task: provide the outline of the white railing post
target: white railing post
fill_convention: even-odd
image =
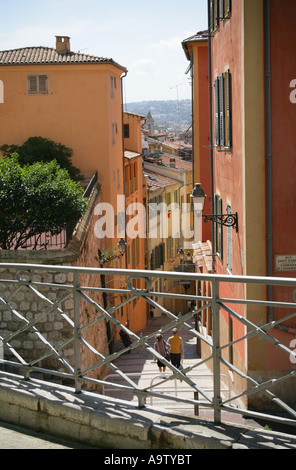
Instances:
[[[74,270],[73,275],[73,292],[74,314],[74,367],[75,389],[76,394],[81,392],[81,369],[80,346],[80,295],[78,291],[79,283],[79,272]]]
[[[212,327],[213,343],[213,383],[214,393],[213,397],[214,419],[215,423],[221,423],[221,411],[219,407],[221,403],[220,371],[220,307],[217,301],[219,298],[219,281],[215,278],[212,283],[212,315],[213,323]]]

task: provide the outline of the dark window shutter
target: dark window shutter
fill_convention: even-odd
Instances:
[[[45,75],[41,75],[37,78],[39,78],[39,93],[46,93],[47,91],[47,77]]]
[[[220,145],[223,146],[225,145],[225,105],[224,84],[224,74],[220,74],[219,85],[219,119],[220,139]]]
[[[30,76],[28,77],[29,83],[29,93],[37,93],[38,91],[37,76]]]
[[[232,145],[232,116],[231,95],[231,74],[229,70],[227,70],[226,75],[226,96],[227,104],[226,102],[227,122],[227,147],[231,147]]]
[[[225,0],[220,0],[220,19],[224,19],[225,17]]]
[[[218,76],[215,80],[214,86],[215,98],[215,142],[218,147],[220,144],[220,140],[219,121],[219,81]]]
[[[219,17],[219,0],[215,0],[215,28],[218,27],[220,18]]]
[[[229,14],[231,11],[231,0],[227,0],[227,13]]]
[[[212,33],[214,30],[214,0],[210,0],[210,29]]]
[[[129,124],[124,124],[124,138],[129,138],[130,134],[129,136]]]

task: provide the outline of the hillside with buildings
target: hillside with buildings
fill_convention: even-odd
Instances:
[[[133,102],[125,104],[126,111],[146,116],[150,112],[154,119],[155,123],[160,123],[168,127],[180,124],[184,129],[190,127],[192,120],[192,101],[188,99],[186,100],[149,101]]]

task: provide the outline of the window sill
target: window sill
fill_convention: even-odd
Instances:
[[[224,153],[230,153],[228,154],[232,153],[232,148],[230,147],[218,147],[216,146],[215,148],[217,152]]]

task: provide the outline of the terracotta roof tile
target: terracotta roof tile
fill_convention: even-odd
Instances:
[[[47,64],[79,64],[83,63],[86,64],[111,63],[125,70],[125,68],[116,63],[110,58],[106,58],[72,52],[66,53],[58,53],[54,48],[44,47],[26,47],[28,48],[23,48],[4,51],[0,51],[0,65],[26,65],[30,64],[34,65]]]

